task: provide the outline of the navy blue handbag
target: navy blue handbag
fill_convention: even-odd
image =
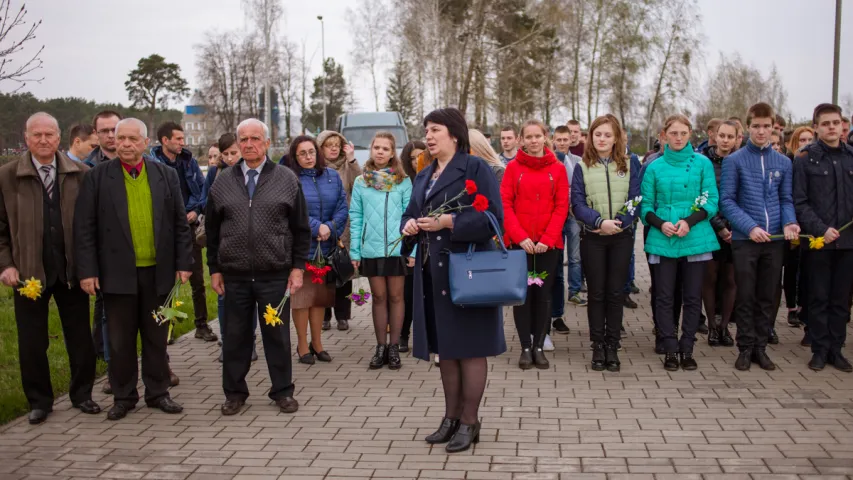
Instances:
[[[449,283],[452,303],[458,306],[475,308],[513,306],[525,304],[527,291],[527,262],[526,253],[522,250],[508,250],[503,240],[501,229],[494,215],[490,212],[485,211],[492,228],[499,240],[500,248],[496,250],[482,251],[475,251],[475,244],[470,244],[467,253],[453,253],[449,255]]]

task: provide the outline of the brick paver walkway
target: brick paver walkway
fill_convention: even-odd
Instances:
[[[351,479],[356,478],[533,480],[629,478],[687,480],[718,477],[763,479],[850,478],[853,473],[853,376],[831,368],[817,374],[807,370],[808,350],[798,345],[802,331],[777,322],[782,344],[770,347],[770,355],[780,368],[774,372],[734,370],[735,348],[709,348],[701,334],[697,352],[699,371],[667,373],[652,348],[647,266],[638,254],[638,283],[644,292],[635,297],[641,308],[627,312],[622,373],[593,372],[590,368],[585,309],[567,306],[568,336],[556,336],[550,371],[520,371],[516,366],[518,346],[510,314],[504,323],[511,351],[490,361],[490,377],[482,409],[483,429],[479,446],[463,454],[447,455],[442,446],[430,447],[421,440],[437,426],[443,414],[443,399],[437,367],[405,357],[402,371],[368,370],[367,365],[374,342],[368,307],[358,308],[350,332],[327,331],[324,345],[334,357],[333,364],[293,365],[300,410],[296,415],[281,415],[264,394],[269,384],[263,358],[252,366],[249,381],[252,394],[247,408],[239,417],[220,417],[221,373],[217,347],[186,336],[170,348],[172,364],[182,381],[171,393],[185,408],[183,415],[170,415],[142,407],[118,423],[77,412],[64,397],[46,424],[31,428],[22,417],[0,431],[0,479],[70,478],[181,479]],[[108,408],[111,402],[99,393],[95,399]]]

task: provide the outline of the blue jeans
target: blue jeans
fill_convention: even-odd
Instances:
[[[623,290],[625,294],[630,294],[631,290],[630,288],[631,284],[635,281],[635,255],[634,248],[636,236],[636,227],[632,234],[632,242],[631,240],[632,251],[631,258],[629,266],[629,272],[628,276],[627,281]]]
[[[568,218],[565,231],[566,251],[568,255],[569,290],[569,297],[579,293],[582,287],[583,277],[580,250],[580,226],[574,218]]]

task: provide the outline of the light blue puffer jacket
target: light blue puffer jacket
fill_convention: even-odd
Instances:
[[[350,244],[350,256],[353,261],[360,261],[365,258],[377,258],[397,256],[401,255],[399,243],[393,250],[388,249],[400,236],[400,226],[403,212],[408,207],[412,191],[412,183],[407,177],[400,184],[395,184],[389,192],[383,192],[368,186],[364,180],[363,176],[359,176],[354,183],[349,213],[351,237]],[[410,255],[414,257],[415,251]]]

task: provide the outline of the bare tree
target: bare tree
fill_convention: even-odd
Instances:
[[[388,32],[390,24],[390,9],[384,0],[358,0],[355,10],[347,8],[347,15],[352,21],[351,25],[354,36],[352,55],[356,66],[362,66],[370,76],[376,111],[380,111],[379,101],[381,89],[380,84],[381,80],[377,76],[382,70],[382,65],[386,58],[387,49],[389,37]]]
[[[726,118],[733,115],[743,116],[751,104],[759,102],[766,102],[773,106],[780,115],[785,115],[787,94],[774,65],[769,75],[765,75],[755,66],[745,64],[739,55],[735,55],[728,58],[721,54],[719,64],[707,82],[704,94],[705,99],[703,108],[697,120],[701,124],[713,117]]]
[[[292,116],[297,98],[297,88],[301,68],[300,61],[297,55],[297,46],[285,38],[281,38],[278,43],[278,52],[276,69],[274,73],[275,79],[273,83],[278,86],[278,92],[281,103],[281,108],[284,118],[285,137],[289,138],[291,134]]]
[[[270,93],[270,88],[272,84],[272,76],[274,69],[273,60],[276,55],[275,49],[277,45],[273,37],[273,33],[276,29],[284,11],[281,0],[242,0],[245,13],[255,26],[255,31],[263,48],[262,69],[259,73],[261,87],[263,91],[264,104],[263,108],[264,120],[274,131],[276,126],[271,124],[272,97]],[[277,137],[274,133],[273,140]]]
[[[12,92],[18,91],[29,81],[40,81],[44,78],[31,75],[41,68],[43,63],[40,56],[44,49],[44,44],[31,56],[25,56],[23,60],[18,61],[17,56],[26,48],[26,44],[36,39],[36,32],[42,22],[40,19],[34,23],[28,22],[26,18],[27,13],[26,4],[22,4],[15,14],[11,9],[12,0],[0,0],[0,49],[0,82],[9,81],[19,84]]]

